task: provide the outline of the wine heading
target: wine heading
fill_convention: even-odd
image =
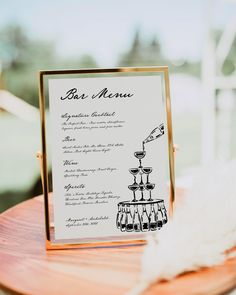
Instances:
[[[109,98],[130,98],[135,94],[133,93],[129,93],[123,92],[125,93],[120,92],[116,92],[114,93],[110,91],[109,90],[108,88],[104,88],[98,92],[90,96],[87,94],[83,93],[79,93],[78,89],[76,88],[71,88],[73,89],[69,89],[66,93],[65,96],[60,97],[60,100],[64,101],[65,100],[84,100],[88,98],[94,99]]]

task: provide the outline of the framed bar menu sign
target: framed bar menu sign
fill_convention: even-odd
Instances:
[[[75,70],[41,71],[39,77],[42,142],[42,177],[45,205],[46,235],[46,245],[48,249],[109,245],[114,245],[123,243],[132,244],[142,242],[150,235],[160,230],[164,230],[172,209],[174,198],[174,177],[172,131],[168,71],[168,67],[146,67],[139,68],[91,69]],[[51,175],[52,193],[49,193],[49,174]]]

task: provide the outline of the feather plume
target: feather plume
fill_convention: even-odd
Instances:
[[[140,284],[129,294],[140,294],[150,284],[164,279],[169,280],[184,272],[197,270],[204,267],[209,267],[223,263],[228,257],[225,251],[236,246],[236,160],[229,163],[213,165],[214,167],[202,169],[195,175],[192,187],[186,194],[183,203],[176,208],[173,217],[163,229],[150,238],[144,252],[142,259],[142,268]]]

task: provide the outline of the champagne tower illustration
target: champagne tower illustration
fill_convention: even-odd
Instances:
[[[168,222],[167,213],[163,199],[155,199],[153,196],[153,191],[155,188],[155,184],[149,179],[153,170],[152,167],[143,165],[144,159],[146,156],[145,145],[150,142],[164,135],[164,124],[162,123],[152,131],[148,137],[142,142],[142,151],[133,152],[138,161],[138,166],[135,168],[130,168],[129,171],[133,177],[133,184],[128,185],[128,189],[132,192],[133,196],[132,200],[128,201],[123,201],[118,203],[118,211],[116,219],[116,224],[117,228],[124,232],[143,232],[154,231],[162,228],[162,226]]]

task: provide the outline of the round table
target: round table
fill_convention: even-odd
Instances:
[[[0,288],[14,294],[21,294],[60,295],[64,294],[77,295],[116,295],[124,294],[138,283],[140,268],[140,260],[144,246],[121,247],[111,248],[61,250],[45,251],[43,204],[43,198],[40,196],[24,202],[8,210],[0,215]],[[223,265],[203,270],[199,272],[186,274],[179,277],[170,282],[159,283],[152,286],[142,294],[144,295],[152,295],[157,294],[161,295],[222,294],[236,286],[236,259],[231,259]]]

